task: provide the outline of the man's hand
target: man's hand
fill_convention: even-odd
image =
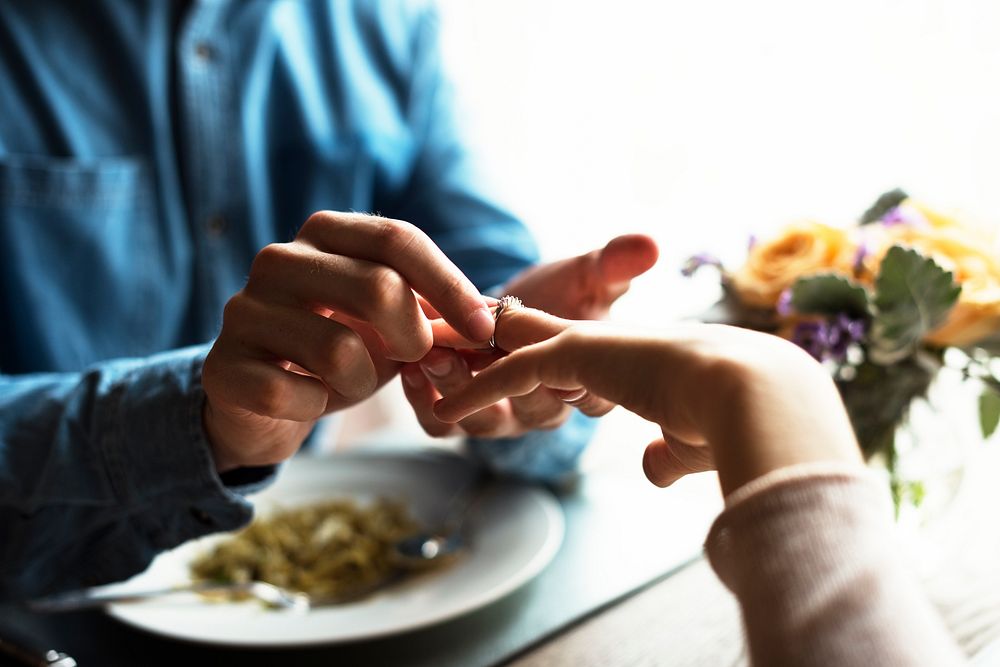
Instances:
[[[517,296],[525,305],[563,318],[577,320],[598,320],[606,318],[612,304],[629,289],[631,280],[652,268],[658,259],[658,249],[654,240],[646,235],[631,234],[616,237],[602,248],[579,256],[529,268],[513,278],[504,288],[505,293]]]
[[[255,258],[246,287],[226,304],[222,331],[205,361],[202,380],[207,399],[202,416],[218,470],[280,462],[294,453],[320,416],[362,401],[397,373],[402,363],[419,361],[430,351],[433,339],[425,307],[471,340],[486,341],[493,333],[493,320],[484,297],[422,231],[405,222],[360,214],[321,212],[310,217],[292,243],[267,245]]]
[[[463,419],[456,425],[443,423],[435,417],[432,407],[439,398],[459,392],[477,371],[497,358],[481,354],[462,353],[441,347],[433,349],[419,364],[407,364],[402,371],[404,390],[424,430],[435,437],[461,433],[481,437],[514,437],[531,430],[555,428],[564,423],[575,406],[586,414],[600,415],[612,407],[607,402],[585,400],[578,404],[572,395],[564,395],[542,387],[526,395],[502,400]],[[613,239],[603,248],[575,257],[529,268],[514,278],[505,286],[504,291],[518,297],[528,306],[570,319],[602,319],[606,316],[612,304],[628,290],[631,280],[650,269],[658,258],[658,249],[653,239],[642,235],[625,235]]]

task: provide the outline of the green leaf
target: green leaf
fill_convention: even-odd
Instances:
[[[883,260],[876,283],[876,290],[874,303],[876,311],[872,332],[875,355],[880,364],[893,363],[910,354],[924,336],[943,322],[959,297],[962,288],[954,282],[952,274],[918,252],[898,246],[892,246]]]
[[[981,395],[979,401],[979,412],[981,429],[984,439],[991,437],[1000,423],[1000,394],[995,389],[987,388]]]
[[[833,274],[823,274],[799,279],[793,286],[791,304],[796,311],[803,314],[814,314],[833,315],[844,313],[856,317],[870,315],[868,291],[863,287],[841,276]]]
[[[935,374],[930,368],[911,357],[892,365],[884,366],[865,361],[857,367],[855,377],[850,380],[837,380],[836,383],[848,413],[860,446],[866,458],[881,455],[886,456],[889,468],[893,468],[892,452],[895,430],[903,422],[914,399],[925,394]]]
[[[887,213],[908,198],[908,194],[900,188],[896,188],[881,195],[876,201],[862,216],[859,223],[863,225],[873,223],[879,221]]]
[[[923,481],[917,480],[901,480],[893,475],[890,480],[890,491],[893,499],[894,507],[894,515],[897,520],[899,519],[901,507],[908,501],[909,506],[916,508],[920,506],[926,495],[926,487]]]
[[[734,326],[772,333],[778,330],[779,324],[774,308],[759,308],[751,307],[742,302],[729,280],[724,277],[722,284],[723,292],[722,298],[708,310],[698,315],[697,319],[703,322],[726,324]]]

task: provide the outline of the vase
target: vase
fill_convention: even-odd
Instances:
[[[960,509],[958,500],[963,491],[968,471],[967,467],[975,452],[983,443],[978,420],[978,396],[982,389],[979,382],[965,378],[959,371],[944,366],[936,375],[925,396],[914,399],[905,417],[896,428],[894,451],[894,473],[890,475],[885,458],[871,460],[871,465],[882,473],[895,496],[895,518],[898,534],[911,556],[912,563],[918,571],[932,571],[943,557],[948,546],[939,538],[947,533],[954,514]]]

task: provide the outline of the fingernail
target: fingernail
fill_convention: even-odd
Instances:
[[[579,402],[586,397],[588,393],[585,388],[579,388],[581,389],[564,394],[560,397],[562,401],[568,404]]]
[[[494,330],[494,318],[492,313],[487,308],[483,307],[473,312],[469,317],[467,322],[470,333],[475,341],[479,342],[488,340],[493,336]]]
[[[406,383],[406,384],[412,388],[419,388],[423,386],[425,378],[420,369],[415,367],[407,367],[402,372],[403,379]]]
[[[448,375],[454,367],[453,358],[449,355],[444,355],[438,359],[428,362],[421,363],[422,368],[428,373],[436,377],[443,377]]]
[[[441,418],[442,408],[442,403],[444,400],[443,398],[437,400],[434,404],[432,410],[435,417],[442,421],[448,421]]]

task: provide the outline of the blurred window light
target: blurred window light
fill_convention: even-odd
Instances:
[[[479,131],[481,143],[518,210],[537,231],[547,257],[585,250],[624,230],[656,235],[664,249],[664,260],[678,266],[685,255],[708,248],[731,255],[744,252],[747,238],[803,216],[844,223],[855,218],[880,192],[898,185],[945,207],[956,206],[1000,222],[1000,39],[1000,4],[992,0],[848,0],[832,3],[785,0],[680,2],[532,0],[442,0],[446,54]]]

